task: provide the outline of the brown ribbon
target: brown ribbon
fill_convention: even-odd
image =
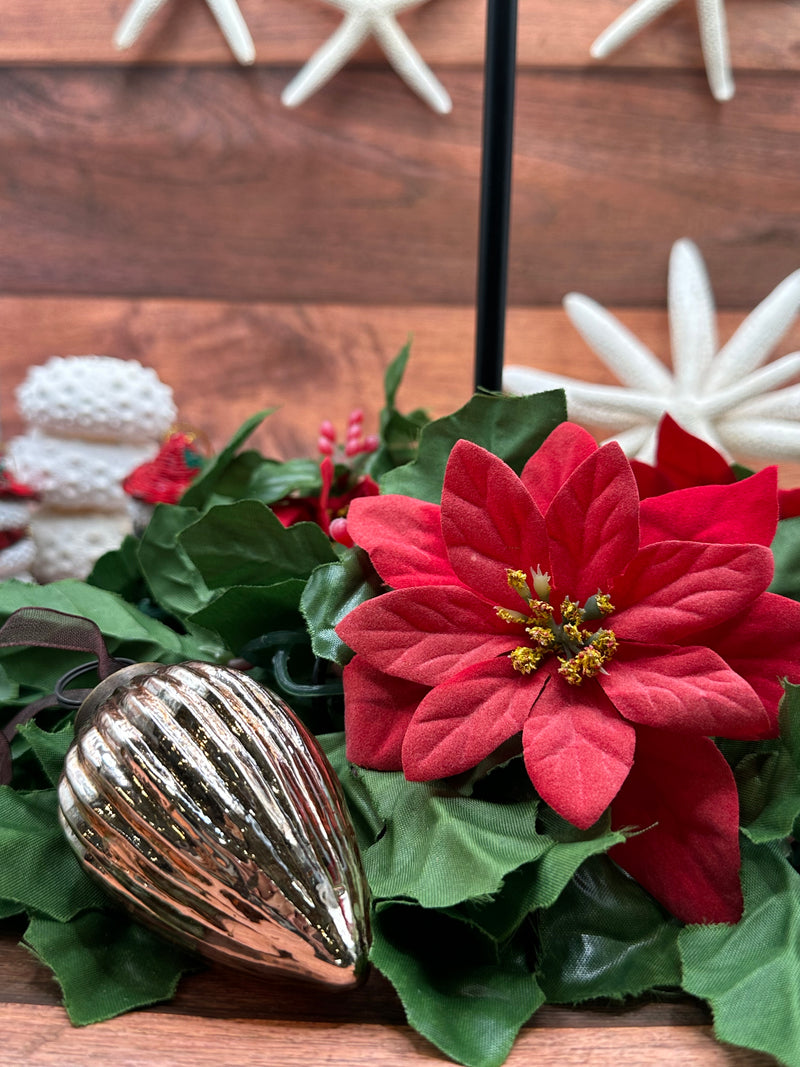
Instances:
[[[102,680],[129,662],[128,660],[117,660],[108,653],[102,633],[93,621],[84,617],[44,608],[28,607],[16,610],[0,628],[0,647],[42,647],[84,652],[96,657],[98,677]],[[54,692],[23,707],[5,726],[0,733],[0,785],[10,784],[12,777],[12,763],[10,743],[18,726],[34,717],[39,711],[56,706],[74,706],[78,699],[87,695],[91,690],[70,690],[70,701],[63,700],[61,684],[68,679],[65,675]]]

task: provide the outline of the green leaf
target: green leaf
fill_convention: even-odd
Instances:
[[[65,757],[74,736],[73,725],[71,721],[54,731],[44,731],[33,721],[18,726],[17,733],[27,741],[51,784],[58,785]]]
[[[800,516],[782,520],[778,523],[776,534],[771,546],[775,561],[775,572],[768,590],[800,601]]]
[[[390,363],[384,375],[385,411],[390,413],[396,409],[396,397],[406,370],[411,351],[411,341],[410,338],[397,355]]]
[[[292,459],[284,462],[265,458],[255,451],[249,451],[240,454],[233,459],[206,501],[204,510],[217,504],[228,503],[244,499],[256,499],[269,504],[276,502],[293,493],[301,496],[318,495],[321,488],[321,477],[319,464],[316,460],[302,458]]]
[[[300,579],[292,578],[267,586],[236,586],[225,590],[203,609],[190,617],[189,621],[217,634],[234,654],[239,654],[246,644],[265,633],[277,630],[298,628],[301,624],[299,613],[299,603],[306,584]]]
[[[783,839],[791,834],[794,822],[800,812],[800,687],[786,683],[779,711],[780,737],[773,751],[760,751],[747,755],[737,763],[734,771],[740,796],[741,820],[744,833],[753,841],[760,842]]]
[[[385,820],[385,833],[363,856],[368,882],[375,898],[412,899],[429,908],[445,908],[499,891],[506,875],[524,863],[540,857],[553,842],[536,831],[537,798],[504,804],[457,795],[443,795],[440,783],[408,782],[401,772],[375,772],[352,767],[351,775],[361,781],[377,814]]]
[[[475,442],[497,455],[519,473],[526,462],[558,424],[566,419],[566,406],[563,391],[552,391],[525,397],[514,397],[478,394],[456,413],[428,424],[422,431],[417,457],[414,461],[387,473],[381,481],[381,492],[403,494],[436,503],[440,501],[445,468],[451,451],[457,440],[466,439]]]
[[[312,574],[307,583],[301,600],[300,607],[308,628],[314,653],[318,656],[343,666],[352,658],[352,650],[336,635],[335,626],[355,607],[374,596],[380,583],[365,553],[360,549],[351,549],[338,560],[318,567]]]
[[[91,572],[86,580],[88,584],[116,593],[129,602],[136,603],[147,593],[139,562],[139,539],[129,534],[118,549],[106,553],[97,560]]]
[[[526,943],[521,938],[501,947],[466,924],[437,912],[406,904],[378,905],[373,923],[374,939],[370,956],[374,964],[394,985],[406,1011],[409,1024],[450,1057],[469,1067],[499,1067],[507,1057],[520,1028],[544,1001],[544,996],[530,970]]]
[[[800,877],[787,861],[780,843],[757,845],[745,839],[742,843],[742,883],[745,901],[744,915],[737,925],[687,926],[678,937],[684,972],[683,989],[708,1001],[713,1011],[715,1032],[720,1040],[771,1054],[790,1067],[800,1067],[800,999],[796,994],[800,972]]]
[[[193,507],[202,510],[208,507],[208,502],[227,472],[229,467],[242,444],[275,409],[274,408],[259,412],[250,417],[235,433],[227,444],[203,469],[201,473],[192,483],[182,497],[180,502],[183,507]]]
[[[682,926],[665,912],[655,900],[606,856],[596,856],[583,863],[553,906],[539,913],[539,933],[542,945],[538,978],[548,1000],[555,1003],[575,1003],[597,997],[617,998],[641,993],[651,988],[681,985],[681,969],[677,940]]]
[[[212,594],[178,539],[180,534],[198,520],[200,513],[197,509],[180,505],[159,504],[155,507],[153,515],[139,543],[138,558],[142,572],[154,599],[164,610],[181,620],[198,611],[212,599]]]
[[[56,790],[50,789],[28,793],[18,792],[7,786],[0,786],[0,900],[16,902],[26,909],[41,913],[63,923],[84,910],[103,906],[107,899],[102,891],[83,870],[60,828]]]
[[[236,585],[264,585],[288,578],[307,578],[317,565],[335,560],[336,555],[328,538],[315,523],[303,522],[286,529],[266,505],[258,501],[246,500],[227,505],[220,505],[212,508],[181,534],[179,541],[209,587],[215,589]]]
[[[183,973],[198,968],[196,959],[163,940],[118,912],[91,911],[68,923],[60,923],[36,915],[25,933],[25,941],[40,960],[52,970],[63,991],[65,1006],[73,1025],[86,1025],[111,1018],[121,1013],[172,998]]]
[[[610,830],[610,819],[607,814],[593,827],[571,840],[559,840],[543,835],[542,840],[547,846],[538,860],[526,863],[510,873],[505,879],[502,888],[495,898],[489,901],[468,901],[453,912],[475,925],[496,940],[503,941],[512,935],[529,914],[536,910],[549,908],[556,902],[586,859],[606,851],[624,840],[624,835]]]

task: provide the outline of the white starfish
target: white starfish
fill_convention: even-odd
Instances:
[[[724,0],[696,0],[697,11],[701,41],[707,75],[713,96],[721,102],[733,98],[735,90],[731,67]],[[594,42],[591,48],[591,55],[596,58],[605,58],[653,20],[676,4],[679,0],[637,0],[614,21]]]
[[[247,26],[235,0],[206,0],[219,26],[237,60],[244,65],[251,65],[255,58],[255,47]],[[114,35],[114,45],[121,50],[129,47],[137,40],[146,24],[165,4],[168,0],[132,0]]]
[[[317,51],[283,91],[281,98],[286,107],[295,107],[302,103],[337,73],[371,34],[378,40],[389,62],[407,85],[440,114],[448,114],[452,109],[452,102],[447,92],[423,60],[394,17],[398,12],[421,4],[427,0],[323,0],[345,12],[345,18],[336,31]]]
[[[668,302],[673,372],[608,311],[586,296],[572,292],[563,302],[572,324],[627,388],[591,384],[525,367],[508,366],[504,375],[504,388],[511,393],[521,394],[564,387],[571,418],[611,430],[629,455],[653,462],[656,428],[665,411],[689,432],[708,441],[729,457],[767,457],[774,459],[800,459],[800,384],[788,385],[800,372],[800,351],[766,363],[767,357],[800,311],[800,269],[784,280],[751,313],[722,348],[718,349],[715,305],[706,269],[696,245],[684,238],[673,245],[669,267]]]

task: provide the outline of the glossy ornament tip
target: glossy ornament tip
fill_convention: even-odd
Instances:
[[[136,664],[115,673],[97,686],[83,704],[76,719],[76,738],[67,755],[59,789],[60,819],[69,840],[85,867],[142,922],[207,957],[241,969],[281,973],[343,989],[355,987],[366,972],[368,948],[368,896],[357,845],[338,781],[315,741],[284,703],[240,671],[198,662],[176,665]]]

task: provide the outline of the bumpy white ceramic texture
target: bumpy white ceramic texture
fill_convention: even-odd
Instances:
[[[208,957],[245,970],[276,972],[338,988],[351,988],[364,976],[368,951],[368,897],[356,840],[336,778],[313,738],[283,702],[241,672],[200,662],[176,665],[140,664],[124,668],[101,683],[85,701],[76,719],[76,739],[68,754],[59,788],[60,817],[68,839],[85,866],[140,921]]]

